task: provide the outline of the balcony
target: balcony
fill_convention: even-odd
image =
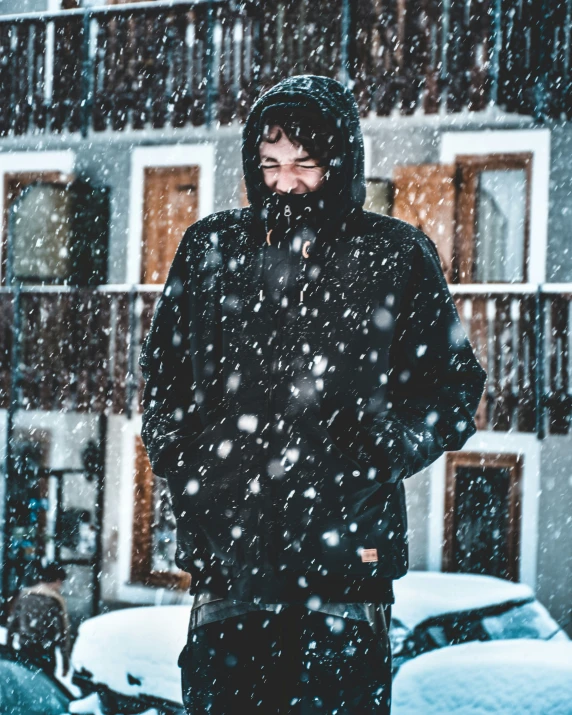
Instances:
[[[140,410],[142,380],[136,363],[142,339],[149,328],[160,287],[105,286],[99,289],[39,288],[25,287],[18,293],[0,288],[0,408],[7,408],[12,394],[22,408],[30,410],[72,410],[130,416]],[[479,360],[488,373],[487,387],[477,415],[477,425],[481,429],[535,433],[539,436],[569,433],[572,398],[569,387],[571,369],[569,348],[572,337],[572,285],[529,285],[450,286],[458,309]]]
[[[450,113],[483,110],[492,104],[512,113],[531,115],[538,120],[572,116],[572,31],[565,3],[544,3],[542,14],[533,11],[533,3],[499,0],[406,2],[397,0],[331,0],[325,4],[304,0],[224,2],[174,0],[81,10],[7,16],[0,19],[0,137],[37,132],[93,132],[221,124],[243,119],[258,93],[290,74],[311,73],[333,76],[352,87],[362,114]]]

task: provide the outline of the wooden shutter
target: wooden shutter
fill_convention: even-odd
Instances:
[[[441,259],[441,264],[447,281],[451,282],[453,278],[453,253],[455,230],[455,169],[453,165],[425,164],[400,166],[395,168],[393,179],[394,183],[393,216],[412,224],[428,235],[435,243]]]
[[[198,197],[200,168],[196,166],[179,166],[175,167],[147,167],[144,173],[144,217],[141,282],[149,284],[163,284],[165,280],[180,241],[187,227],[198,219]]]

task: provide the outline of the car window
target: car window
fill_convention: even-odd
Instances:
[[[490,640],[490,638],[484,629],[480,619],[467,617],[467,614],[462,614],[457,617],[440,623],[431,625],[426,628],[423,640],[425,640],[423,650],[429,650],[436,647],[440,648],[449,645],[456,645],[476,641],[483,641]]]
[[[530,602],[513,608],[503,613],[487,616],[482,619],[482,625],[491,640],[522,638],[545,639],[552,637],[559,628],[558,624],[554,621],[544,607],[539,602]]]
[[[65,695],[43,672],[31,670],[20,664],[9,661],[3,660],[0,663],[0,715],[62,715],[68,712],[69,699]]]

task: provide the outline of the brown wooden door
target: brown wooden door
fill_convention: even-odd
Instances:
[[[134,506],[132,536],[131,582],[160,587],[172,587],[188,590],[190,583],[190,575],[177,569],[171,559],[170,553],[176,537],[174,521],[166,485],[163,480],[157,480],[152,471],[146,451],[140,436],[135,436]]]
[[[437,247],[443,271],[448,282],[452,282],[454,240],[455,232],[455,167],[450,165],[426,164],[401,166],[395,168],[393,178],[394,188],[392,215],[419,228],[433,240]]]
[[[144,174],[144,218],[141,275],[141,282],[148,284],[163,284],[166,280],[167,274],[179,244],[187,227],[198,219],[198,196],[200,173],[200,166],[179,166],[175,167],[146,167]]]
[[[452,453],[447,455],[447,465],[445,507],[445,536],[443,558],[443,571],[464,572],[490,575],[517,581],[519,576],[519,560],[522,462],[520,456],[510,454]]]
[[[8,224],[10,207],[18,198],[26,187],[37,181],[41,181],[67,184],[73,182],[74,176],[56,171],[28,171],[26,172],[12,172],[4,174],[4,186],[2,187],[4,199],[2,242],[2,252],[1,281],[4,286],[5,283],[6,271]]]

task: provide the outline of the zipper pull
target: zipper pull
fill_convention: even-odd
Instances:
[[[288,227],[290,227],[290,223],[291,211],[291,207],[288,205],[286,205],[284,209],[284,214],[288,221]]]

